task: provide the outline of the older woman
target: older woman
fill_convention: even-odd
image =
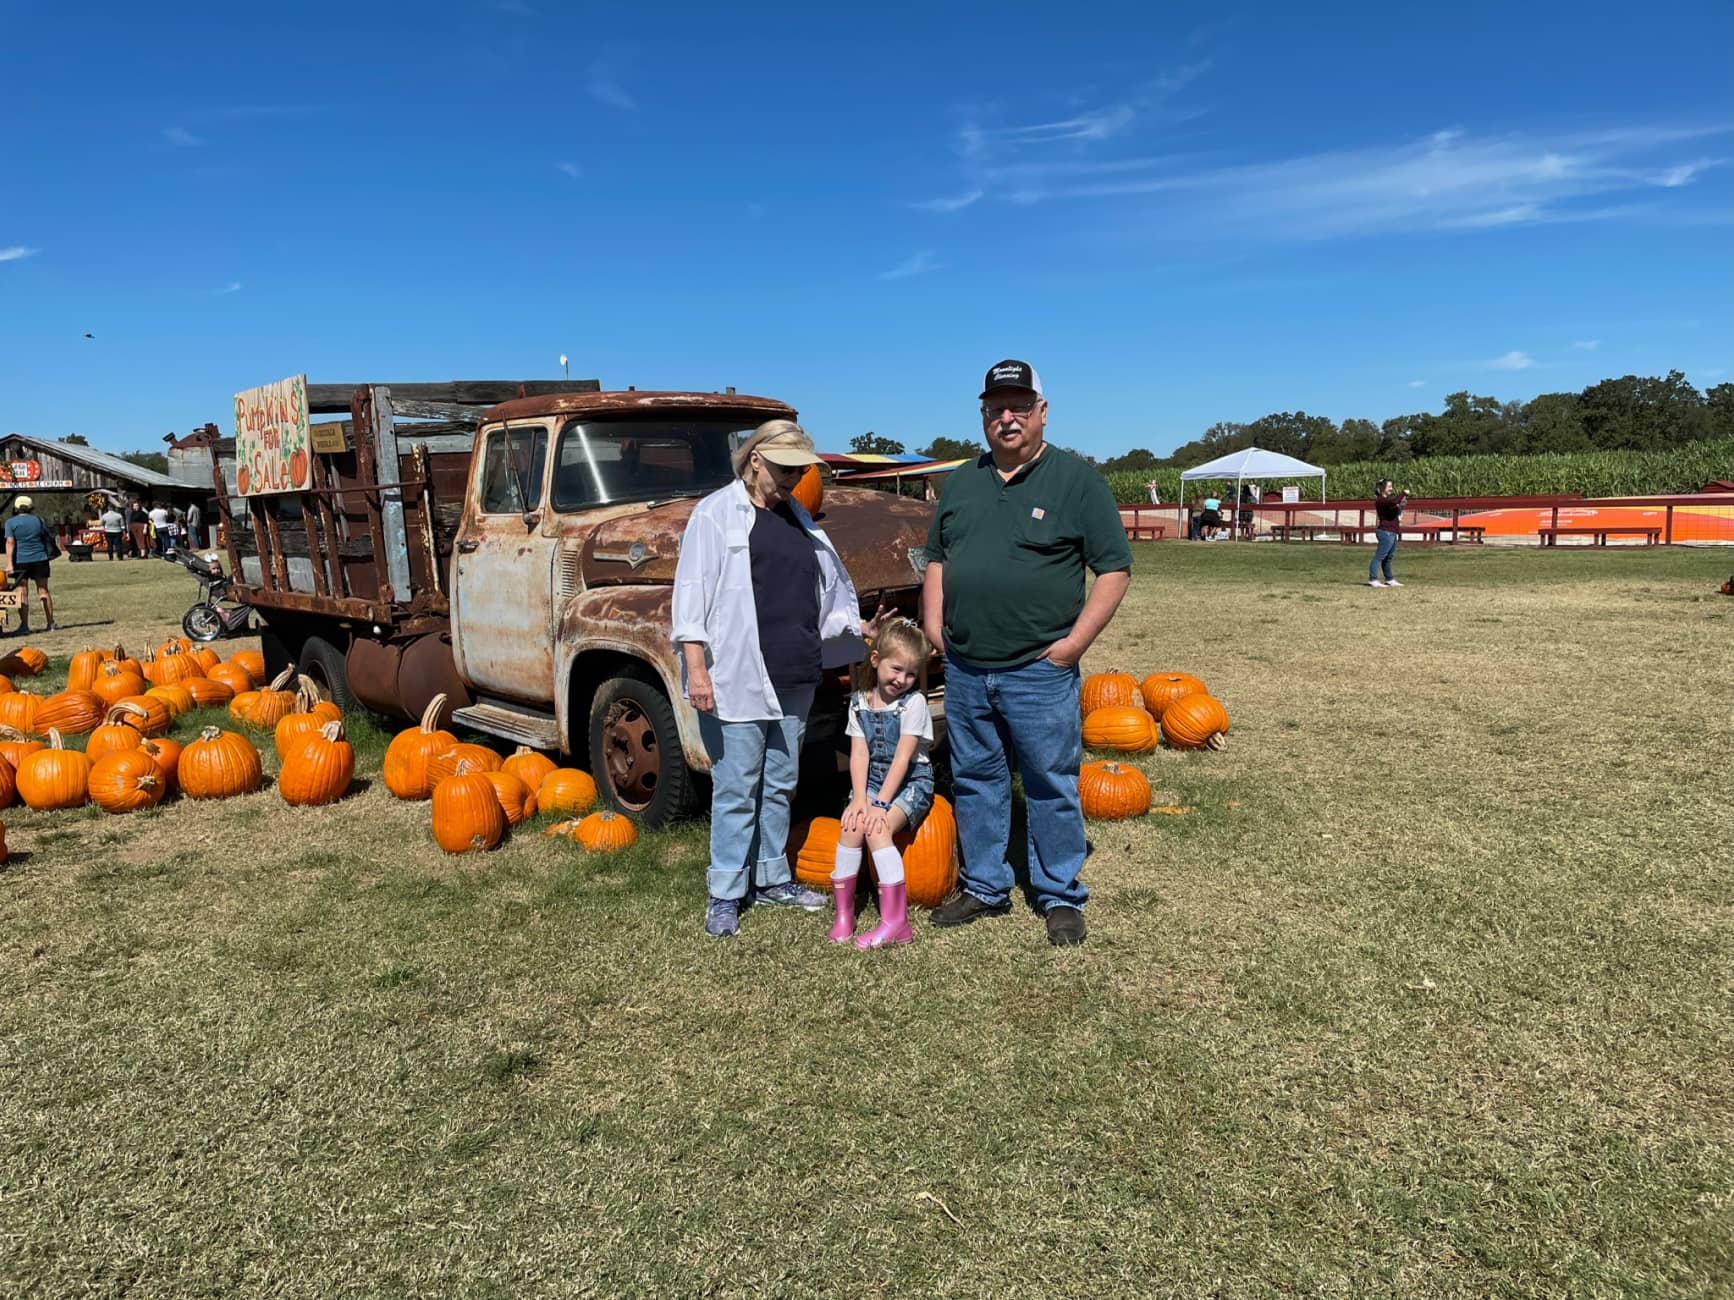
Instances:
[[[743,902],[821,912],[829,899],[792,881],[785,846],[805,721],[824,669],[859,660],[879,617],[863,624],[857,593],[834,547],[790,493],[807,468],[820,460],[807,434],[791,420],[772,420],[760,426],[734,453],[736,480],[696,505],[682,540],[673,593],[672,638],[682,651],[685,696],[699,713],[701,732],[712,766],[711,838],[706,933],[719,938],[736,934]]]

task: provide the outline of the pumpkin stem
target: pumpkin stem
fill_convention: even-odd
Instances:
[[[1220,751],[1226,749],[1226,737],[1220,732],[1216,732],[1211,735],[1206,743],[1208,748],[1214,751]]]
[[[202,728],[199,734],[199,740],[208,742],[217,739],[222,733],[221,728],[214,726],[207,726]]]
[[[121,701],[113,705],[104,717],[104,724],[109,725],[116,725],[123,724],[127,714],[135,714],[140,717],[148,720],[150,715],[147,709],[137,704],[126,701]]]
[[[138,778],[135,783],[137,789],[147,791],[155,788],[159,782],[157,776],[154,774],[146,774]]]
[[[344,737],[342,722],[334,720],[326,723],[319,729],[319,733],[328,741],[334,743],[341,742]]]
[[[290,680],[295,676],[295,667],[292,665],[287,667],[274,679],[269,683],[268,690],[275,691],[282,691]]]
[[[447,700],[447,694],[438,692],[431,700],[421,716],[420,729],[423,733],[431,734],[438,730],[438,720]]]
[[[64,748],[61,732],[55,728],[49,728],[47,735],[49,748],[59,750]]]

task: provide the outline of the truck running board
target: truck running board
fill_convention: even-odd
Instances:
[[[561,748],[558,723],[553,715],[521,705],[483,702],[456,710],[452,714],[452,722],[496,737],[521,743],[534,749],[558,752]]]

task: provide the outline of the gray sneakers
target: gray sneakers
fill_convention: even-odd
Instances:
[[[711,897],[708,902],[705,925],[705,933],[712,938],[732,937],[738,933],[739,924],[740,900],[722,899]]]
[[[750,896],[751,905],[795,908],[811,912],[825,911],[829,904],[829,895],[809,890],[791,880],[754,890]]]

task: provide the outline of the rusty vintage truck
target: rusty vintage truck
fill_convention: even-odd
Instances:
[[[232,444],[208,427],[217,499],[238,596],[263,619],[266,658],[274,669],[294,662],[339,698],[393,718],[418,717],[437,693],[447,695],[452,724],[558,755],[592,772],[611,804],[658,825],[698,808],[708,763],[669,638],[672,583],[682,534],[695,501],[729,481],[731,451],[763,420],[797,415],[782,401],[734,393],[607,391],[586,380],[551,382],[464,381],[447,384],[307,385],[311,413],[349,417],[314,429],[333,450],[315,454],[309,491],[242,497],[236,491]],[[817,518],[845,561],[868,615],[881,603],[915,616],[930,505],[877,491],[830,487]],[[840,672],[823,684],[809,719],[808,744],[822,763],[840,751],[848,683]],[[943,718],[938,665],[928,691]]]

